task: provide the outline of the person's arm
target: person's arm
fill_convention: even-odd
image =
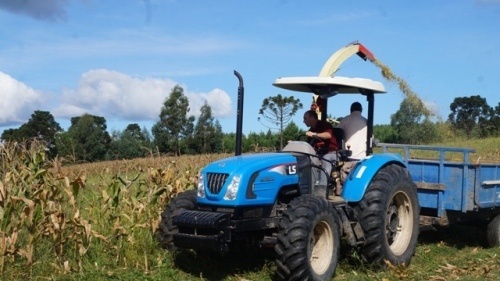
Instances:
[[[306,136],[311,137],[317,137],[321,139],[330,139],[332,137],[332,133],[327,130],[326,131],[320,132],[316,132],[308,131],[306,132]]]
[[[327,131],[324,132],[316,133],[316,137],[320,138],[321,139],[330,139],[331,137],[331,133]]]

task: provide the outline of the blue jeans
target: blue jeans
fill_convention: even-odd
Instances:
[[[328,153],[321,156],[322,160],[321,159],[322,165],[322,166],[326,172],[326,174],[322,171],[320,171],[319,180],[319,184],[322,185],[327,185],[328,179],[330,177],[332,170],[332,164],[330,161],[334,161],[338,160],[336,151],[332,151]],[[330,160],[328,161],[325,160]]]

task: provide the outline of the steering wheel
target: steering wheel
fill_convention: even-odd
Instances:
[[[313,136],[309,137],[305,135],[300,135],[298,139],[300,141],[304,141],[311,145],[317,153],[322,153],[323,148],[324,150],[325,141],[317,136]]]

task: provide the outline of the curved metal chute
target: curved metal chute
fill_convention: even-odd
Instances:
[[[357,42],[348,45],[340,49],[333,54],[327,61],[320,72],[319,77],[333,77],[335,73],[343,62],[353,55],[356,54],[360,56],[364,60],[368,59],[371,61],[375,61],[374,55],[365,47],[361,44]]]

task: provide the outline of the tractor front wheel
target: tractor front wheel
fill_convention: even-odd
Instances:
[[[172,198],[170,202],[165,209],[161,214],[161,220],[158,228],[156,232],[156,237],[161,247],[171,251],[177,250],[173,242],[173,234],[177,234],[179,230],[178,227],[172,224],[172,220],[173,216],[177,215],[183,211],[188,210],[195,210],[197,207],[197,190],[189,190],[178,194],[176,197]]]
[[[278,277],[284,280],[327,280],[331,279],[334,273],[339,259],[340,241],[340,227],[336,212],[327,201],[323,198],[310,195],[303,195],[293,200],[289,205],[283,216],[282,220],[279,226],[278,236],[278,242],[275,248],[277,255],[277,272]]]

